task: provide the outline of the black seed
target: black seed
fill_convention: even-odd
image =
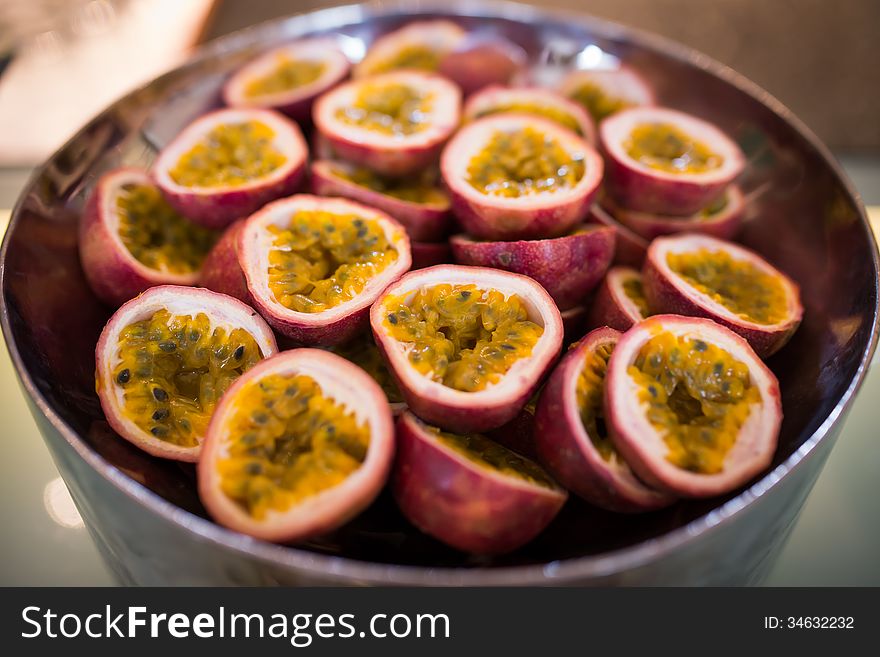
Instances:
[[[164,341],[159,343],[159,347],[162,351],[170,353],[176,350],[177,346],[175,342],[171,341]]]
[[[461,300],[466,300],[470,298],[472,294],[472,292],[468,290],[463,290],[460,292],[460,296]]]
[[[392,325],[396,325],[398,322],[396,315],[394,313],[390,313],[389,315],[388,313],[388,320]]]
[[[181,419],[177,422],[180,427],[180,428],[186,431],[190,431],[191,430],[191,426],[190,422],[186,419]]]
[[[515,346],[508,343],[502,343],[501,348],[505,350],[512,351],[516,349],[516,347]],[[574,345],[573,343],[572,348]]]
[[[167,419],[171,412],[167,409],[157,409],[152,415],[152,419],[155,421],[161,421]]]
[[[367,229],[364,227],[362,227],[357,229],[356,236],[359,238],[363,238],[365,237],[367,233]]]
[[[259,424],[265,424],[270,419],[266,413],[257,411],[252,414],[252,420]]]
[[[157,437],[161,437],[167,435],[167,428],[159,426],[151,427],[150,433]]]
[[[116,380],[121,385],[128,383],[130,379],[130,369],[124,369],[118,373]]]
[[[247,474],[253,475],[257,475],[262,473],[263,469],[262,464],[255,462],[251,462],[247,464],[246,469]]]
[[[245,349],[244,345],[241,345],[234,351],[233,356],[236,360],[241,360],[244,354]]]
[[[163,388],[155,387],[152,391],[154,398],[158,401],[166,401],[168,398],[168,394]]]
[[[695,340],[694,343],[694,349],[699,352],[703,352],[707,350],[707,345],[704,341],[700,340]]]
[[[657,397],[657,390],[653,385],[648,387],[648,390],[651,396],[655,398]]]
[[[244,445],[250,446],[255,444],[257,440],[257,435],[254,433],[247,433],[242,436],[241,441]]]
[[[723,370],[723,363],[719,362],[714,365],[713,371],[716,376],[720,376],[722,374]]]
[[[353,221],[353,225],[356,227],[361,227],[365,224],[364,223],[362,219],[356,219]]]
[[[190,342],[196,342],[200,339],[201,335],[199,331],[190,331],[189,338]]]

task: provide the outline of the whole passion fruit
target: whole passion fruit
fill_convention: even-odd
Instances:
[[[511,41],[497,34],[481,32],[471,32],[451,51],[445,54],[440,61],[438,72],[456,83],[462,90],[465,95],[470,95],[488,86],[509,83],[527,63],[527,55],[524,49]]]
[[[625,331],[651,314],[649,306],[644,292],[642,276],[640,272],[629,267],[615,266],[608,271],[594,298],[588,322],[591,327],[605,326],[621,331]]]
[[[559,91],[585,108],[597,123],[617,112],[630,107],[656,104],[655,94],[644,78],[632,69],[623,65],[617,68],[609,68],[574,71],[564,78]]]
[[[412,270],[421,269],[440,264],[449,264],[453,262],[452,250],[448,241],[446,242],[411,242],[412,266]]]
[[[409,269],[411,262],[409,241],[403,227],[383,212],[346,199],[296,195],[269,204],[248,218],[240,234],[238,246],[239,261],[256,308],[277,331],[299,344],[314,345],[330,345],[342,343],[366,328],[369,308],[385,287]]]
[[[380,37],[372,44],[363,60],[354,67],[353,76],[359,78],[401,70],[413,70],[427,72],[437,72],[444,57],[455,49],[466,37],[466,32],[456,24],[446,20],[428,20],[412,22],[401,28]]]
[[[170,204],[183,215],[200,224],[219,229],[253,212],[267,202],[297,191],[304,174],[307,155],[307,146],[297,125],[275,111],[251,108],[218,110],[203,116],[192,123],[160,153],[153,167],[153,176]]]
[[[636,107],[619,112],[601,123],[599,130],[599,141],[606,157],[605,189],[619,204],[632,210],[661,214],[685,216],[695,214],[717,201],[724,191],[742,171],[745,165],[745,157],[738,145],[714,125],[694,116],[671,109],[658,107]]]
[[[314,124],[329,148],[340,158],[387,176],[404,176],[419,171],[436,162],[442,148],[459,124],[461,93],[457,86],[441,76],[412,71],[399,71],[357,80],[339,86],[320,97],[314,107]]]
[[[659,236],[686,232],[706,234],[723,239],[731,239],[738,233],[745,215],[746,205],[744,196],[739,186],[734,184],[727,188],[717,200],[697,213],[686,217],[661,215],[630,210],[615,203],[611,198],[606,196],[602,201],[609,213],[619,222],[649,241]]]
[[[424,420],[448,430],[463,432],[490,430],[510,421],[524,405],[560,352],[563,334],[560,314],[552,299],[538,283],[527,277],[493,269],[450,265],[439,265],[409,273],[387,288],[371,309],[370,322],[377,344],[384,356],[409,407]]]
[[[614,445],[639,478],[649,485],[686,497],[708,497],[723,494],[741,486],[769,466],[776,448],[782,415],[778,381],[743,338],[711,320],[658,314],[638,324],[621,337],[607,365],[605,394],[605,416]]]
[[[182,217],[170,206],[147,174],[136,169],[122,168],[103,174],[88,200],[79,225],[79,254],[87,281],[97,296],[106,303],[116,306],[153,286],[163,284],[190,285],[195,284],[207,254],[220,234],[195,224]]]
[[[313,193],[322,196],[339,196],[352,199],[385,212],[401,223],[412,240],[430,242],[444,239],[449,232],[450,218],[450,203],[448,195],[438,184],[436,171],[426,170],[423,174],[401,178],[388,178],[377,174],[366,168],[339,161],[315,161],[311,167],[311,184]]]
[[[530,239],[563,235],[584,219],[603,176],[602,158],[583,138],[554,122],[534,115],[511,113],[489,116],[470,123],[459,130],[444,150],[441,161],[441,174],[451,194],[454,214],[467,233],[479,239]]]
[[[614,258],[614,263],[622,266],[641,267],[644,261],[649,243],[646,239],[636,233],[613,217],[600,204],[596,203],[590,209],[587,219],[588,223],[597,224],[614,228],[616,235],[616,248]]]
[[[496,554],[509,552],[532,540],[551,522],[566,501],[567,495],[540,466],[480,434],[452,434],[426,424],[407,411],[397,421],[397,456],[392,477],[392,490],[402,513],[420,530],[457,549],[474,554]]]
[[[244,226],[245,220],[241,219],[228,226],[205,259],[198,278],[198,284],[210,290],[234,297],[252,306],[253,302],[247,286],[247,282],[239,262],[238,249],[241,231]]]
[[[199,494],[208,512],[222,525],[255,537],[274,542],[295,542],[326,533],[351,519],[371,503],[386,482],[394,453],[394,430],[390,408],[380,387],[364,371],[330,352],[299,348],[267,359],[241,377],[229,390],[215,410],[198,468]]]
[[[465,121],[470,121],[494,114],[514,112],[537,115],[555,122],[576,133],[590,143],[595,144],[596,137],[593,122],[589,114],[580,105],[549,89],[538,87],[507,87],[495,85],[487,88],[469,98],[463,109],[463,117]]]
[[[340,82],[349,74],[350,63],[334,39],[318,38],[298,41],[269,51],[254,60],[232,75],[224,86],[222,91],[224,102],[231,107],[259,107],[277,110],[299,122],[311,120],[311,108],[315,98]]]
[[[729,328],[745,338],[758,354],[765,358],[779,350],[790,338],[800,324],[803,313],[798,286],[786,276],[757,254],[739,245],[704,235],[683,234],[654,240],[649,249],[643,272],[644,291],[649,305],[656,313],[672,313],[710,318]]]
[[[275,339],[269,327],[250,307],[228,296],[197,288],[164,285],[152,288],[121,306],[103,329],[96,348],[96,387],[107,421],[119,435],[150,454],[165,458],[194,462],[198,459],[210,418],[219,399],[238,377],[261,360],[278,352]]]
[[[615,232],[612,228],[591,226],[578,228],[566,236],[542,240],[500,241],[489,242],[475,240],[465,235],[454,235],[450,240],[455,262],[462,264],[497,268],[531,277],[541,284],[554,300],[560,310],[566,310],[583,302],[586,296],[602,279],[614,256],[615,250]]]
[[[539,459],[560,483],[590,503],[605,509],[618,512],[636,512],[653,510],[669,505],[675,497],[648,487],[636,477],[616,448],[608,434],[604,410],[605,378],[608,361],[621,335],[614,329],[604,327],[593,331],[571,348],[550,376],[541,394],[535,417],[534,439]]]

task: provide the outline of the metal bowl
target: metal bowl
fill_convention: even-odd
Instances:
[[[102,555],[121,582],[144,584],[426,584],[430,585],[635,584],[736,584],[759,582],[785,541],[837,435],[870,360],[878,335],[878,254],[860,199],[825,146],[779,102],[729,69],[699,53],[655,36],[582,15],[550,12],[520,5],[472,0],[449,0],[431,5],[402,2],[340,7],[264,24],[210,44],[185,65],[121,99],[96,118],[36,172],[15,208],[2,250],[2,329],[36,421]],[[85,197],[101,172],[121,164],[148,167],[158,149],[187,122],[216,103],[220,84],[229,72],[266,47],[305,35],[330,32],[343,34],[354,53],[378,35],[413,18],[414,13],[452,18],[469,28],[505,35],[522,45],[533,58],[564,59],[590,45],[627,61],[653,83],[663,103],[709,118],[734,135],[750,159],[743,181],[754,208],[742,239],[794,278],[802,287],[806,320],[789,345],[769,361],[782,384],[784,416],[779,449],[771,469],[746,488],[721,499],[682,502],[669,509],[637,517],[609,514],[573,500],[540,538],[512,555],[493,559],[471,558],[436,543],[407,524],[386,494],[357,519],[335,533],[296,547],[267,544],[222,528],[208,519],[196,495],[192,467],[153,459],[118,438],[104,421],[94,390],[93,345],[111,311],[98,302],[87,287],[78,263],[76,225]]]

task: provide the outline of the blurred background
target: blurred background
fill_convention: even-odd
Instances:
[[[261,21],[342,3],[315,0],[0,0],[0,233],[4,231],[9,212],[31,171],[87,120],[119,96],[181,62],[200,43]],[[695,47],[749,77],[782,101],[828,144],[844,166],[868,206],[880,206],[880,3],[876,0],[706,0],[540,0],[541,7],[581,11],[653,31]],[[0,356],[0,407],[5,412],[2,436],[8,447],[0,464],[0,517],[8,520],[0,547],[0,585],[112,584],[30,418],[5,349]],[[880,451],[876,427],[880,425],[880,370],[875,366],[768,585],[880,585],[880,516],[876,504]]]

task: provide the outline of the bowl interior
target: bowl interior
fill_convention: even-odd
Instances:
[[[751,201],[750,217],[742,239],[800,284],[805,310],[804,322],[790,344],[768,362],[781,381],[785,417],[774,467],[788,458],[825,422],[853,380],[870,346],[877,303],[875,245],[857,201],[821,148],[792,123],[783,109],[732,73],[687,50],[599,21],[550,18],[524,7],[504,6],[505,19],[469,7],[454,19],[471,29],[506,35],[525,48],[534,61],[551,53],[558,59],[591,45],[622,59],[646,76],[658,91],[660,102],[715,121],[741,144],[750,161],[741,182]],[[142,486],[196,515],[207,517],[196,495],[193,467],[151,458],[117,437],[105,422],[94,390],[94,349],[98,334],[111,313],[89,292],[78,261],[76,228],[84,199],[102,172],[121,165],[148,167],[158,151],[192,118],[218,105],[218,89],[229,72],[262,50],[304,34],[337,32],[346,36],[346,46],[355,54],[378,35],[412,18],[411,12],[378,14],[362,7],[351,7],[270,23],[212,44],[193,61],[115,103],[45,164],[22,195],[6,239],[2,295],[8,318],[7,340],[21,356],[24,372],[57,415],[108,462],[132,476],[130,486]],[[702,516],[737,493],[722,499],[678,503],[669,509],[636,517],[606,513],[573,499],[545,533],[515,554],[490,560],[469,558],[419,533],[404,520],[387,494],[342,530],[304,545],[305,549],[368,561],[429,566],[491,566],[541,563],[602,553],[652,539]]]

